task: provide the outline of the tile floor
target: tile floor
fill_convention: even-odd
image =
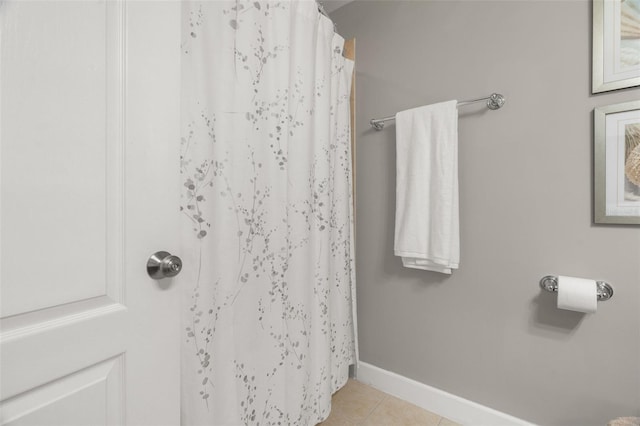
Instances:
[[[335,394],[332,399],[332,410],[330,416],[317,426],[461,426],[439,415],[425,410],[359,382],[350,379],[344,387]]]

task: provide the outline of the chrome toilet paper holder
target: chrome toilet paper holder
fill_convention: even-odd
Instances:
[[[614,292],[612,287],[609,283],[602,281],[596,281],[597,289],[597,301],[604,301],[608,300],[612,297]],[[558,292],[558,276],[549,275],[542,278],[539,283],[541,288],[547,291],[552,292]]]

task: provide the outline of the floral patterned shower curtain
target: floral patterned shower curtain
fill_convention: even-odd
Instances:
[[[352,208],[349,97],[353,63],[342,56],[343,39],[335,33],[331,21],[319,13],[313,0],[269,1],[183,1],[183,129],[181,163],[183,186],[181,210],[184,218],[183,243],[184,328],[182,374],[182,420],[184,425],[225,425],[248,424],[314,425],[329,414],[331,394],[347,381],[348,366],[356,362],[354,255]]]

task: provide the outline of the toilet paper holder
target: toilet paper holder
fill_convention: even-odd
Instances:
[[[604,301],[608,300],[612,297],[614,292],[612,287],[609,283],[602,281],[596,281],[597,289],[597,301]],[[558,292],[558,277],[550,275],[543,277],[540,281],[540,287],[545,290],[551,292]]]

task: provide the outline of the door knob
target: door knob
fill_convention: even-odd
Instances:
[[[182,262],[180,258],[164,251],[159,251],[151,255],[147,263],[147,271],[150,277],[157,280],[164,278],[169,278],[177,275],[182,270]]]

